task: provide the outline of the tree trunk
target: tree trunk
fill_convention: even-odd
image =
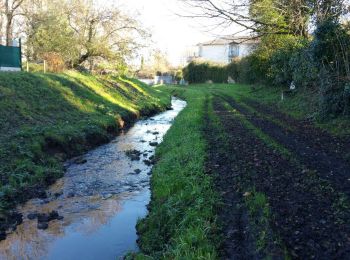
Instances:
[[[76,63],[73,64],[75,65],[73,65],[75,68],[82,64],[84,62],[90,57],[90,53],[88,52],[85,54],[81,55]]]
[[[9,46],[11,45],[12,35],[12,20],[13,18],[11,14],[7,14],[6,29],[5,27],[6,33],[6,45]]]
[[[14,11],[10,10],[10,5],[9,0],[6,0],[5,3],[5,9],[6,23],[5,27],[6,45],[9,46],[10,46],[12,38],[12,28],[13,12]]]

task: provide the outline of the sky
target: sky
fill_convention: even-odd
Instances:
[[[118,0],[117,3],[123,9],[133,14],[139,13],[139,17],[137,17],[145,27],[150,29],[155,47],[166,53],[171,64],[174,65],[182,65],[184,55],[189,48],[195,46],[197,43],[213,39],[214,36],[212,32],[205,32],[206,30],[201,27],[200,23],[197,19],[180,17],[178,13],[184,14],[185,13],[179,0]]]

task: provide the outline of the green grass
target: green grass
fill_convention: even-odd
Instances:
[[[68,72],[64,74],[15,73],[0,73],[0,211],[4,211],[19,202],[24,200],[39,187],[44,187],[62,175],[63,171],[61,162],[69,157],[77,155],[97,145],[107,141],[124,125],[131,122],[144,115],[148,115],[164,109],[169,105],[169,94],[160,92],[137,81],[125,78],[113,77],[96,77],[91,75],[74,72]]]
[[[157,149],[156,155],[157,163],[153,171],[152,182],[152,199],[150,212],[147,218],[139,222],[138,227],[140,234],[140,246],[143,254],[135,256],[139,259],[148,257],[156,259],[214,259],[218,257],[217,252],[218,240],[216,234],[217,227],[214,208],[218,201],[218,197],[213,188],[212,178],[205,173],[205,165],[207,146],[203,134],[203,127],[205,127],[205,114],[206,93],[193,89],[188,89],[185,93],[182,88],[167,88],[168,91],[175,91],[188,101],[188,105],[185,109],[176,119],[173,126],[166,135],[164,141]]]

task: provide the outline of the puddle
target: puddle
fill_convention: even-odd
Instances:
[[[0,242],[0,259],[85,259],[117,259],[123,256],[128,252],[138,250],[136,242],[137,237],[135,228],[137,220],[147,214],[146,206],[149,202],[150,198],[149,184],[151,168],[151,163],[157,143],[161,143],[165,134],[180,111],[186,106],[186,102],[173,98],[172,103],[173,110],[167,111],[146,120],[140,120],[130,129],[109,143],[89,152],[80,158],[69,161],[65,164],[67,170],[65,176],[48,189],[48,198],[31,200],[18,209],[23,215],[23,223],[17,227],[16,231],[9,235],[6,240]],[[37,219],[30,220],[26,217],[32,213],[49,213],[55,210],[63,219],[50,221],[46,230],[37,229]]]

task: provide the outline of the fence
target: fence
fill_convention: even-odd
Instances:
[[[21,71],[22,67],[21,50],[21,42],[20,40],[18,44],[14,41],[12,42],[14,42],[13,46],[5,46],[0,44],[0,71]]]

